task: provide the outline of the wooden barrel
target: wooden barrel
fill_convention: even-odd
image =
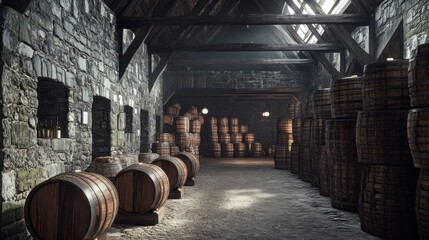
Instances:
[[[219,143],[212,143],[210,144],[210,148],[211,156],[214,157],[220,157],[221,155],[221,144]]]
[[[408,86],[408,60],[397,60],[386,62],[367,64],[364,68],[364,74],[362,87],[363,91],[363,110],[365,111],[376,110],[410,109],[410,102]]]
[[[226,117],[219,117],[218,120],[219,126],[228,126],[228,118]]]
[[[192,142],[191,135],[188,133],[177,133],[175,137],[176,139],[176,145],[180,147],[180,149],[190,148],[189,147],[191,146]]]
[[[191,106],[188,110],[188,111],[191,115],[193,117],[189,120],[193,120],[198,119],[199,115],[198,117],[199,112],[197,107],[193,106]]]
[[[229,125],[230,133],[239,133],[239,125]]]
[[[277,121],[277,133],[283,133],[292,134],[292,119],[288,118],[279,118]]]
[[[248,133],[248,125],[239,125],[239,133],[244,134]]]
[[[190,120],[194,119],[193,118],[193,116],[191,112],[185,112],[183,116],[189,119]]]
[[[132,165],[122,170],[116,177],[114,183],[118,193],[120,203],[119,206],[120,211],[127,213],[144,213],[153,211],[163,206],[168,198],[170,187],[169,180],[165,172],[159,167],[155,165],[143,163]]]
[[[428,65],[429,61],[429,43],[418,45],[415,58],[411,59],[409,63],[408,78],[408,84],[410,96],[410,101],[411,107],[429,107],[429,84],[428,77],[429,69]]]
[[[221,134],[220,135],[220,143],[230,143],[231,141],[231,137],[229,133],[223,133]]]
[[[229,133],[229,127],[227,126],[223,126],[221,125],[218,127],[219,131],[218,131],[220,134],[225,133]]]
[[[409,111],[407,123],[407,132],[409,145],[413,159],[414,165],[419,168],[423,168],[428,169],[429,167],[429,124],[428,126],[429,118],[429,108],[420,108],[416,109],[412,109]]]
[[[301,118],[301,103],[299,102],[297,102],[290,105],[290,117],[293,118]]]
[[[319,193],[324,196],[329,196],[330,194],[330,175],[328,161],[328,156],[326,146],[322,146],[321,150],[321,154],[319,163],[319,167],[320,175],[319,173],[320,181],[320,186]]]
[[[263,156],[263,152],[262,145],[261,143],[251,143],[250,153],[252,157],[259,157]]]
[[[150,163],[154,160],[160,157],[160,155],[156,153],[140,153],[138,157],[138,161],[141,163]]]
[[[255,135],[252,133],[247,133],[243,135],[243,139],[245,143],[254,143],[255,141]]]
[[[292,142],[293,144],[294,138],[293,140],[292,134],[288,133],[277,133],[277,145],[289,146]]]
[[[311,165],[312,181],[311,179],[312,186],[319,187],[320,187],[320,183],[319,168],[321,152],[321,147],[325,145],[325,124],[326,120],[324,119],[317,118],[312,120],[311,131],[310,145]]]
[[[291,151],[290,155],[291,161],[291,172],[297,174],[299,173],[299,167],[300,149],[300,144],[294,142],[291,146]]]
[[[285,146],[276,146],[275,149],[275,154],[274,158],[275,168],[278,169],[282,169],[289,170],[291,166],[290,163],[289,152],[287,147]]]
[[[312,172],[311,151],[311,131],[312,119],[303,119],[302,126],[302,137],[300,157],[300,174],[299,174],[303,181],[310,182],[312,181]]]
[[[363,111],[363,104],[362,85],[363,77],[354,76],[356,77],[349,77],[337,79],[332,82],[331,87],[331,112],[332,118],[356,118],[359,111]]]
[[[245,144],[240,142],[236,142],[238,143],[233,143],[234,149],[234,151],[233,156],[236,157],[244,157],[246,153]]]
[[[196,120],[191,120],[190,123],[190,132],[193,133],[200,133],[201,131],[201,123],[199,119],[194,119]]]
[[[187,178],[191,178],[196,177],[197,174],[200,168],[200,163],[199,158],[195,155],[191,153],[184,152],[180,152],[176,154],[173,156],[180,159],[183,161],[187,168]]]
[[[294,142],[301,142],[301,118],[296,118],[292,119],[292,134]]]
[[[155,136],[155,142],[167,142],[171,145],[169,146],[175,146],[175,138],[174,134],[168,133],[156,133]]]
[[[180,152],[180,148],[177,146],[170,146],[170,155],[173,156]]]
[[[239,122],[239,119],[237,118],[229,118],[229,124],[230,126],[234,125],[238,126]]]
[[[166,114],[163,114],[163,124],[169,125],[173,125],[174,121],[174,117],[170,115]]]
[[[417,186],[416,197],[416,207],[415,205],[417,223],[420,235],[420,239],[429,239],[429,170],[425,169],[421,169]]]
[[[231,133],[230,137],[231,139],[231,143],[242,143],[243,139],[243,138],[242,134],[238,133]]]
[[[217,133],[210,133],[210,136],[209,141],[213,143],[217,143],[219,142],[219,138]]]
[[[356,134],[355,129],[356,123],[356,119],[338,119],[327,121],[326,126],[326,148],[328,156],[329,167],[330,191],[331,205],[336,208],[348,211],[355,212],[358,208],[358,204],[360,184],[360,169],[357,158],[356,142],[355,144]]]
[[[44,239],[48,240],[63,239],[94,239],[104,234],[111,226],[116,216],[119,204],[118,195],[114,185],[106,178],[98,174],[83,172],[76,172],[74,173],[64,173],[53,177],[43,182],[32,189],[26,200],[24,209],[25,221],[28,230],[34,239]]]
[[[191,139],[192,143],[191,141],[191,145],[195,146],[199,146],[201,143],[201,137],[199,133],[193,133]]]
[[[330,89],[323,89],[321,90],[315,90],[313,94],[313,113],[314,118],[319,119],[330,119],[331,117],[331,108],[330,104],[331,102],[330,97],[331,97],[330,93]]]
[[[156,142],[152,143],[152,152],[159,154],[161,156],[170,156],[170,144],[167,142]]]
[[[210,125],[213,126],[217,126],[218,122],[217,123],[217,118],[213,117],[210,117],[209,122]]]
[[[222,143],[221,146],[221,156],[224,157],[233,157],[234,149],[234,148],[232,143]]]
[[[170,157],[172,156],[165,157],[161,157],[153,161],[152,162],[151,164],[158,166],[165,172],[168,178],[170,185],[170,190],[174,190],[183,187],[186,181],[188,175],[187,170],[187,168],[184,162],[180,159],[176,157]]]
[[[359,163],[390,165],[411,165],[413,164],[411,155],[408,144],[407,135],[407,110],[388,110],[384,111],[359,111],[356,128],[356,144]]]
[[[175,127],[176,133],[189,133],[189,131],[190,121],[188,117],[183,116],[179,116],[175,118]]]
[[[275,155],[275,145],[271,145],[268,149],[268,156],[270,157],[274,157]],[[245,147],[245,144],[244,145]]]
[[[415,203],[416,189],[418,174],[418,169],[408,166],[366,165],[363,170],[360,196],[359,203],[359,213],[362,230],[373,235],[386,239],[418,239],[418,234],[415,211]]]
[[[304,111],[301,111],[302,117],[303,118],[307,119],[308,118],[313,118],[314,116],[313,101],[314,93],[312,93],[307,96],[305,104],[305,108]]]
[[[168,115],[170,115],[174,117],[177,117],[179,114],[181,107],[179,104],[172,104],[174,105],[171,105],[167,108],[166,113],[167,111]]]
[[[98,157],[93,160],[86,170],[87,172],[91,172],[99,174],[112,180],[116,175],[118,173],[121,171],[123,167],[119,158],[111,156],[104,156],[102,157]]]

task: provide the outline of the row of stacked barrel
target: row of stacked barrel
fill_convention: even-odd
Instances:
[[[248,125],[243,124],[239,125],[239,119],[235,118],[219,117],[220,118],[211,117],[209,129],[210,133],[210,151],[212,157],[246,157],[244,156],[259,157],[264,155],[261,143],[255,142],[255,135],[249,132]]]
[[[289,170],[291,167],[291,157],[290,155],[291,147],[294,142],[294,138],[292,128],[292,119],[284,117],[277,120],[277,144],[274,148],[274,161],[276,169],[285,169]]]
[[[27,198],[25,205],[25,221],[30,234],[36,239],[95,239],[101,236],[110,228],[113,223],[143,225],[153,225],[159,223],[165,210],[163,206],[169,198],[177,199],[182,197],[184,186],[188,186],[188,181],[194,179],[199,169],[199,161],[192,153],[180,152],[173,156],[162,157],[153,153],[140,154],[131,160],[124,161],[116,157],[98,157],[93,161],[85,172],[78,171],[69,173],[62,173],[43,182],[32,189]],[[125,163],[131,163],[128,167]]]
[[[155,135],[155,141],[152,145],[152,151],[161,155],[170,155],[168,151],[172,152],[173,154],[179,151],[189,152],[199,157],[199,148],[201,141],[200,132],[201,134],[201,127],[204,123],[204,117],[198,110],[196,107],[192,106],[185,112],[183,116],[179,116],[180,105],[176,102],[167,108],[166,115],[164,115],[164,133]],[[168,127],[166,129],[166,122],[171,123],[171,126],[167,124]]]
[[[429,239],[429,148],[427,144],[429,140],[429,87],[427,70],[429,61],[429,44],[418,46],[416,57],[410,61],[406,60],[396,60],[365,65],[363,77],[355,76],[333,80],[330,91],[324,90],[315,91],[312,99],[314,112],[314,119],[308,118],[310,111],[306,110],[307,116],[303,113],[301,153],[298,159],[301,176],[305,181],[320,182],[320,194],[330,196],[332,207],[359,213],[362,231],[384,238],[401,238],[417,239],[419,234],[421,239]],[[320,98],[316,95],[329,95],[332,120],[325,120],[325,148],[321,148],[321,158],[311,158],[307,151],[314,152],[316,142],[307,140],[317,138],[317,128],[318,104],[323,105],[327,102],[326,98]],[[295,165],[293,156],[291,166]]]

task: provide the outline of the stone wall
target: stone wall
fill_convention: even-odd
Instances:
[[[145,45],[140,48],[131,62],[123,78],[118,78],[118,57],[116,33],[116,20],[113,14],[101,0],[86,1],[82,0],[42,0],[31,2],[25,13],[21,14],[8,7],[1,7],[2,18],[1,65],[1,96],[2,124],[1,145],[2,151],[0,164],[1,176],[1,233],[2,239],[17,239],[27,235],[23,218],[23,205],[30,190],[37,184],[61,172],[87,168],[92,159],[92,104],[95,96],[106,98],[111,102],[110,122],[111,132],[111,154],[138,152],[140,147],[140,111],[149,111],[149,128],[144,130],[152,142],[155,131],[155,116],[162,114],[162,86],[160,80],[149,94],[148,87],[148,57]],[[68,89],[67,138],[51,139],[37,138],[37,115],[38,103],[37,82],[43,78],[63,83]],[[133,107],[133,131],[127,134],[119,121],[125,105]]]

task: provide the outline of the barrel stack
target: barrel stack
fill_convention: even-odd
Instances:
[[[210,117],[209,122],[209,133],[210,151],[210,155],[213,157],[220,157],[221,155],[221,146],[219,142],[218,127],[218,123],[217,118],[213,117]]]
[[[181,109],[181,107],[178,101],[177,100],[173,100],[171,104],[167,107],[166,111],[164,111],[163,118],[163,131],[168,133],[172,133],[174,132],[174,128],[173,126],[175,117],[179,116],[180,111]]]
[[[417,239],[418,235],[415,212],[415,197],[418,174],[418,169],[414,168],[412,159],[407,140],[407,117],[410,106],[410,101],[408,87],[408,60],[395,60],[385,62],[369,64],[364,67],[363,90],[363,111],[359,112],[356,127],[356,143],[359,163],[364,164],[361,181],[361,190],[359,200],[359,213],[362,230],[373,235],[383,238]]]
[[[416,193],[416,204],[415,208],[420,239],[429,239],[429,146],[428,148],[429,140],[429,78],[428,74],[429,62],[429,44],[418,45],[415,58],[409,61],[409,75],[408,84],[409,88],[411,109],[408,115],[407,132],[409,145],[415,167],[420,169],[420,173]]]
[[[329,88],[327,89],[315,90],[313,94],[313,113],[314,117],[313,122],[311,129],[311,149],[310,147],[311,155],[311,163],[312,181],[311,179],[312,186],[319,187],[320,189],[320,170],[319,168],[322,151],[325,147],[325,122],[331,118],[330,97],[331,97]]]
[[[303,181],[310,182],[312,181],[311,162],[311,131],[313,120],[313,109],[312,104],[313,98],[313,94],[310,94],[306,101],[306,110],[302,112],[302,123],[300,152],[299,171],[299,176]]]
[[[299,159],[300,155],[301,133],[301,105],[298,101],[297,103],[291,105],[292,124],[292,130],[293,142],[291,145],[290,153],[291,163],[291,172],[297,174],[299,173]]]
[[[328,158],[326,160],[322,159],[320,163],[321,173],[321,186],[320,193],[323,195],[329,195],[331,199],[331,205],[336,208],[349,211],[356,212],[358,208],[358,203],[360,188],[360,168],[358,163],[356,145],[356,123],[358,112],[362,110],[362,83],[363,77],[353,76],[344,78],[336,79],[331,83],[331,110],[332,120],[327,122],[326,131],[326,149]]]
[[[291,169],[290,152],[290,147],[293,142],[292,129],[292,119],[288,117],[282,117],[277,120],[277,145],[275,148],[275,156],[274,154],[275,168],[278,169],[284,169],[289,170]]]

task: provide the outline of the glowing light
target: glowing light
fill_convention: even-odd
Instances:
[[[358,77],[358,75],[353,75],[350,77]]]
[[[202,110],[202,114],[205,114],[203,115],[208,114],[208,109],[207,108],[203,108]]]
[[[270,112],[264,112],[263,111],[262,116],[267,117],[271,116],[270,115]]]
[[[394,58],[388,58],[385,60],[390,61],[394,61]]]

